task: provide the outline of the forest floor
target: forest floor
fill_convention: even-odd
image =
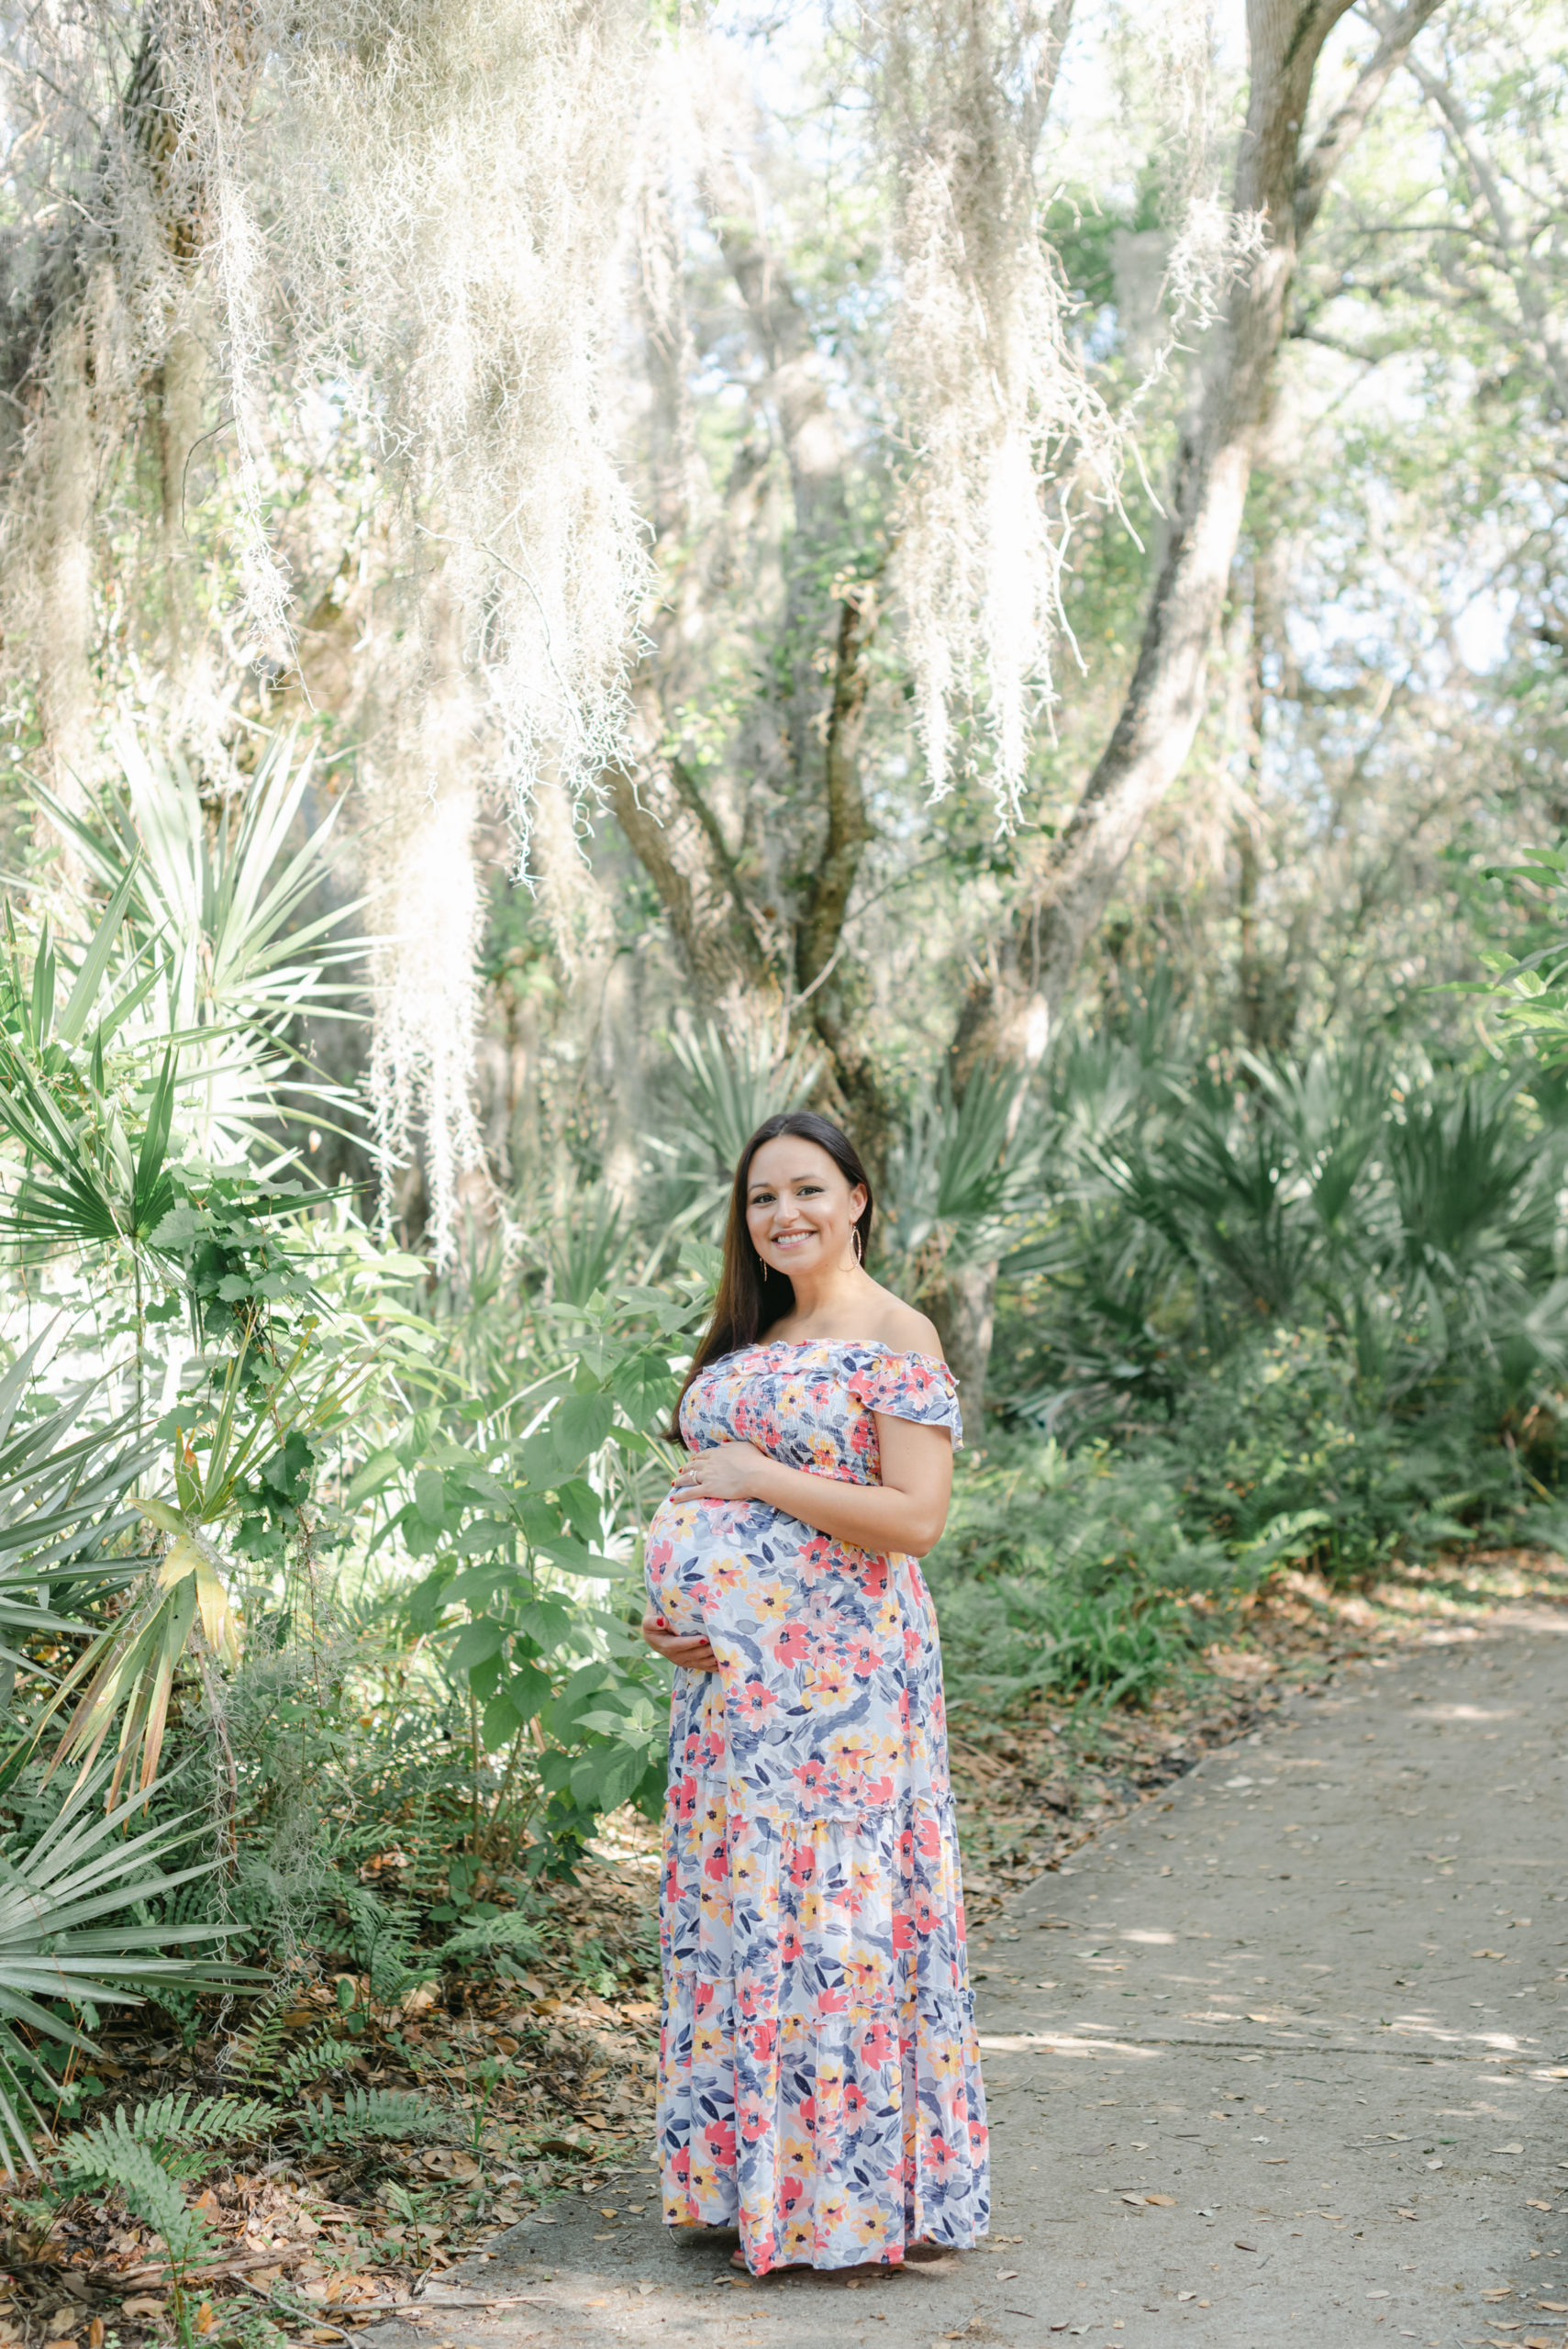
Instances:
[[[707,2340],[716,2326],[795,2349],[862,2338],[895,2349],[952,2339],[1237,2349],[1301,2310],[1304,2339],[1562,2342],[1568,2302],[1568,2127],[1550,2151],[1538,2140],[1568,2068],[1568,1993],[1567,1566],[1552,1556],[1502,1551],[1404,1572],[1354,1598],[1295,1575],[1140,1712],[1041,1701],[1000,1725],[954,1721],[970,1922],[995,2137],[995,2227],[987,2250],[902,2277],[732,2279],[725,2238],[667,2243],[646,2157],[656,2009],[650,1996],[606,1998],[586,1988],[564,1953],[643,1929],[657,1895],[654,1840],[638,1820],[617,1820],[581,1884],[558,1893],[562,1934],[525,1982],[406,2022],[357,2060],[372,2084],[449,2085],[455,2128],[445,2143],[373,2149],[407,2207],[346,2154],[213,2163],[200,2188],[214,2249],[193,2301],[197,2338],[333,2343],[362,2332],[372,2349],[519,2349],[523,2343]],[[0,2341],[91,2349],[168,2337],[173,2310],[155,2243],[109,2205],[11,2206]],[[114,2097],[211,2085],[202,2053],[120,2043]],[[473,2091],[478,2064],[498,2054],[506,2079],[487,2110]],[[830,2307],[816,2295],[862,2287],[877,2299]],[[1479,2325],[1485,2292],[1511,2332]]]

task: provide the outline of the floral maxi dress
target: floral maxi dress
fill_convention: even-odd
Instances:
[[[720,1663],[718,1674],[675,1673],[661,1907],[663,1985],[658,2133],[665,2222],[738,2226],[751,2272],[802,2261],[822,2268],[900,2260],[912,2242],[969,2247],[988,2230],[987,2130],[965,1950],[958,1842],[948,1771],[940,1650],[933,1606],[913,1558],[864,1553],[759,1502],[693,1500],[672,1494],[650,1528],[646,1573],[651,1601],[677,1632],[706,1635]],[[690,1449],[744,1440],[795,1468],[845,1480],[878,1480],[877,1413],[962,1431],[956,1394],[945,1363],[882,1345],[826,1341],[764,1344],[725,1356],[695,1379],[683,1402],[682,1432]]]

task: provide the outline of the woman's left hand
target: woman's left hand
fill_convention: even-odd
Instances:
[[[677,1498],[733,1501],[762,1497],[762,1480],[770,1464],[768,1455],[748,1442],[725,1442],[694,1453],[673,1480],[673,1494]]]

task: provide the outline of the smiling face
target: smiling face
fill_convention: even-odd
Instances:
[[[798,1272],[824,1274],[855,1264],[851,1233],[867,1201],[864,1186],[851,1186],[827,1150],[805,1138],[784,1135],[761,1145],[752,1159],[748,1176],[746,1216],[750,1241],[765,1264],[793,1279]]]

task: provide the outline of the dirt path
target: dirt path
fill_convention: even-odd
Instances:
[[[1018,2345],[1082,2339],[1093,2349],[1249,2349],[1266,2343],[1563,2345],[1568,2326],[1568,1613],[1516,1614],[1492,1631],[1350,1667],[1322,1695],[1300,1697],[1031,1887],[975,1953],[995,2144],[995,2232],[987,2249],[920,2273],[735,2280],[722,2236],[675,2246],[662,2235],[651,2171],[639,2167],[506,2235],[443,2280],[422,2319],[359,2336],[383,2348],[723,2343],[726,2349],[917,2349],[956,2339]]]

